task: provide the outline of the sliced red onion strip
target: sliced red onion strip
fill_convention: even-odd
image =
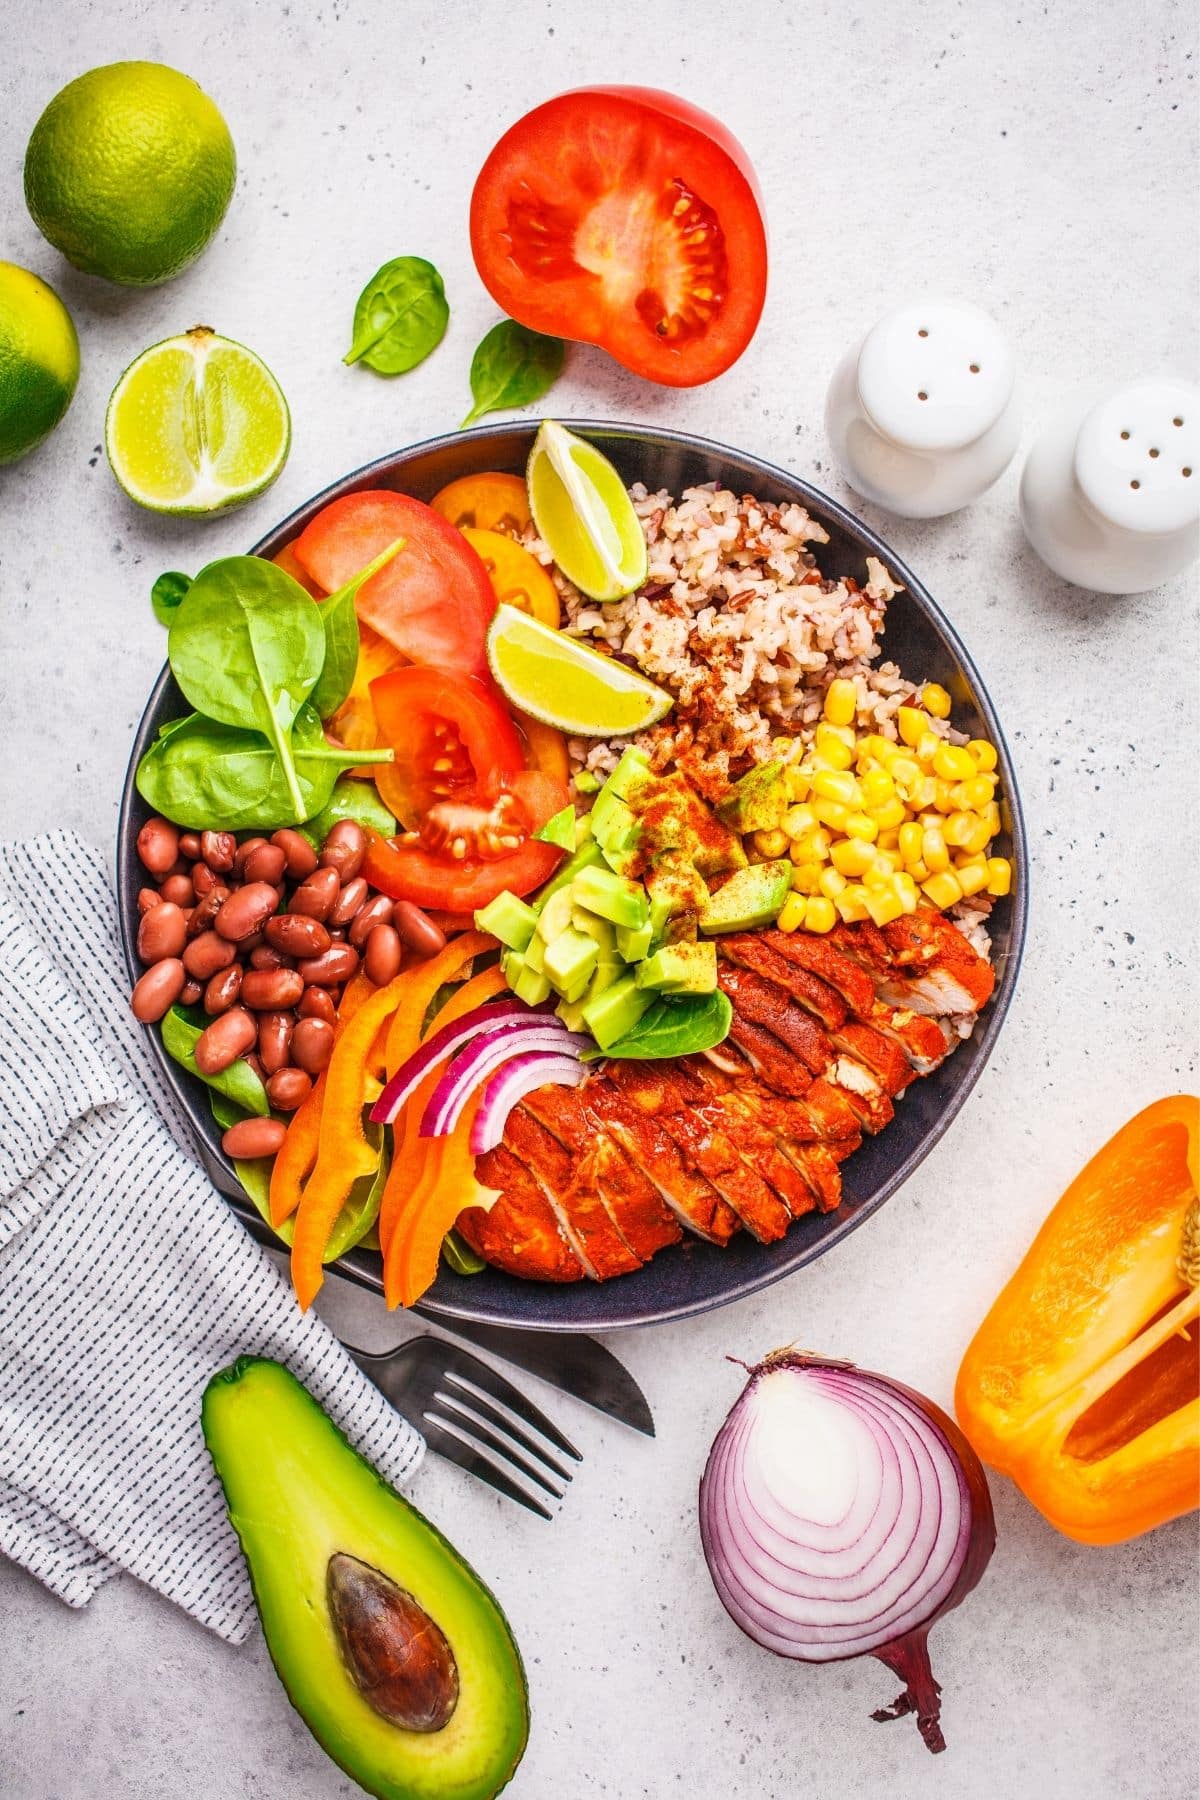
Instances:
[[[593,1046],[591,1039],[583,1034],[569,1032],[560,1024],[544,1017],[534,1017],[522,1031],[507,1030],[501,1034],[480,1036],[462,1050],[439,1080],[424,1111],[420,1126],[421,1137],[445,1136],[454,1129],[470,1097],[485,1078],[504,1063],[520,1055],[535,1051],[549,1051],[565,1056],[576,1055]]]
[[[579,1086],[586,1078],[589,1070],[577,1058],[543,1050],[520,1055],[493,1074],[488,1081],[472,1124],[470,1150],[477,1154],[493,1149],[502,1142],[508,1117],[513,1108],[530,1093],[550,1085]]]
[[[393,1123],[406,1101],[429,1071],[481,1033],[525,1029],[532,1023],[544,1023],[547,1014],[544,1008],[533,1009],[519,1001],[505,999],[478,1008],[434,1033],[391,1077],[371,1111],[371,1121],[378,1123]]]

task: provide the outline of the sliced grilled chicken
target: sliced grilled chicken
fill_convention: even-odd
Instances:
[[[750,970],[726,965],[718,968],[718,985],[729,998],[736,1014],[747,1022],[766,1028],[814,1075],[823,1073],[833,1060],[833,1050],[827,1033],[776,983]]]
[[[535,1176],[559,1222],[562,1234],[571,1245],[588,1276],[600,1280],[641,1267],[641,1262],[619,1233],[594,1186],[588,1163],[575,1163],[560,1143],[530,1114],[518,1106],[510,1113],[503,1141]]]
[[[877,1031],[897,1044],[917,1076],[922,1077],[932,1073],[946,1057],[951,1046],[952,1034],[935,1018],[906,1009],[897,1009],[877,1000],[868,1021]]]
[[[522,1106],[560,1141],[578,1163],[587,1166],[596,1189],[629,1250],[644,1263],[664,1246],[680,1241],[683,1230],[677,1217],[664,1203],[657,1188],[632,1163],[584,1103],[586,1089],[546,1088],[529,1095]]]
[[[491,1265],[518,1276],[560,1283],[583,1279],[584,1270],[577,1255],[562,1235],[558,1221],[538,1184],[520,1161],[503,1144],[478,1159],[477,1170],[487,1185],[503,1191],[490,1210],[472,1206],[459,1215],[456,1226],[473,1249]]]
[[[865,1016],[876,997],[870,976],[842,948],[828,937],[801,932],[787,933],[771,930],[760,934],[765,945],[787,962],[818,977],[842,996],[850,1012],[860,1017]],[[852,933],[858,927],[846,927]]]
[[[731,934],[722,938],[720,948],[722,959],[767,978],[783,990],[808,1011],[829,1031],[845,1022],[849,1010],[845,997],[797,961],[782,954],[766,933]],[[787,941],[787,934],[774,934]]]
[[[687,1229],[713,1243],[725,1244],[738,1225],[737,1216],[706,1179],[689,1169],[669,1135],[653,1116],[624,1095],[605,1078],[599,1078],[588,1102],[602,1120],[608,1131],[657,1188],[663,1200]]]
[[[836,947],[859,964],[873,981],[877,997],[886,1004],[935,1017],[976,1014],[989,999],[996,983],[994,971],[950,921],[933,909],[921,906],[916,912],[879,929],[867,922],[852,927],[841,924],[830,935]]]

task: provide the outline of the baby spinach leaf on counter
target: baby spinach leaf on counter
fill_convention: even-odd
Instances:
[[[467,1276],[483,1272],[488,1265],[476,1254],[456,1230],[452,1229],[446,1234],[441,1247],[441,1254],[448,1267],[460,1275]]]
[[[329,718],[350,693],[356,675],[359,651],[359,632],[355,600],[361,587],[403,547],[405,540],[400,537],[333,594],[317,604],[325,638],[325,656],[320,676],[308,700],[322,720]]]
[[[716,1046],[727,1037],[732,1017],[732,1006],[724,992],[716,991],[707,995],[661,997],[655,1001],[633,1029],[605,1052],[584,1052],[585,1060],[595,1060],[602,1056],[624,1059],[654,1059],[675,1057],[702,1051]]]
[[[269,1114],[270,1108],[264,1085],[247,1063],[240,1059],[212,1076],[202,1074],[196,1066],[194,1054],[195,1045],[203,1031],[213,1021],[200,1011],[175,1005],[169,1010],[162,1020],[161,1029],[163,1043],[169,1055],[194,1076],[231,1101],[246,1114],[264,1117]]]
[[[154,809],[186,829],[263,830],[293,824],[295,812],[288,783],[273,745],[259,732],[246,731],[194,714],[165,730],[140,760],[135,778],[138,791]],[[298,713],[291,734],[302,819],[316,817],[330,804],[339,775],[349,768],[393,759],[391,750],[346,750],[327,744],[317,714],[306,704]]]
[[[291,576],[271,562],[251,556],[233,556],[208,564],[196,577],[178,609],[170,629],[168,656],[176,681],[191,704],[211,720],[260,732],[274,745],[292,812],[277,823],[294,824],[309,815],[293,757],[292,730],[297,714],[319,680],[326,655],[325,633],[316,602]]]
[[[177,571],[161,573],[154,582],[151,592],[151,603],[153,611],[160,624],[169,629],[172,624],[180,606],[191,585],[192,577]]]
[[[315,848],[320,848],[334,824],[344,819],[351,819],[364,827],[390,839],[397,834],[397,822],[381,800],[372,782],[343,776],[337,780],[328,801],[319,814],[297,828]],[[355,767],[361,760],[361,753],[356,753]]]
[[[536,841],[570,850],[575,849],[576,816],[574,806],[568,805],[549,819],[544,825],[532,834]]]
[[[541,398],[552,387],[563,367],[565,348],[563,340],[534,332],[511,319],[503,319],[487,333],[478,346],[472,359],[469,378],[474,404],[459,428],[464,428],[491,411],[521,407]]]
[[[361,292],[354,311],[352,346],[342,361],[348,366],[358,362],[387,377],[405,373],[423,361],[439,344],[447,328],[449,312],[443,281],[437,269],[423,258],[408,256],[391,260],[378,270]]]

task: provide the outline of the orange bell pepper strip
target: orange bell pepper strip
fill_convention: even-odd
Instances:
[[[436,1279],[442,1241],[461,1211],[472,1204],[477,1185],[475,1175],[475,1155],[469,1144],[472,1124],[482,1097],[477,1091],[468,1102],[454,1130],[445,1136],[425,1141],[431,1146],[418,1180],[393,1231],[384,1264],[385,1300],[389,1307],[413,1305]]]
[[[283,1144],[276,1156],[271,1170],[269,1199],[271,1223],[276,1228],[287,1220],[299,1206],[303,1185],[310,1175],[317,1159],[321,1118],[324,1103],[325,1076],[323,1072],[303,1103],[292,1116]],[[374,988],[361,972],[353,978],[343,993],[335,1031],[341,1031]]]
[[[1200,1207],[1197,1197],[1200,1101],[1188,1095],[1158,1100],[1132,1119],[1097,1153],[1063,1195],[972,1341],[959,1371],[955,1400],[958,1422],[981,1457],[1011,1478],[1057,1530],[1084,1543],[1124,1542],[1200,1504]]]
[[[440,987],[457,976],[476,955],[496,948],[496,940],[486,932],[470,931],[454,939],[429,961],[417,965],[409,972],[412,978],[392,1018],[388,1034],[385,1062],[388,1075],[395,1073],[419,1047],[426,1013]]]

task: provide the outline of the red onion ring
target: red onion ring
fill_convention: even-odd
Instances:
[[[982,1464],[954,1424],[932,1401],[883,1376],[789,1350],[776,1353],[749,1371],[749,1382],[715,1439],[700,1486],[699,1509],[703,1550],[717,1594],[735,1623],[755,1642],[780,1655],[814,1664],[873,1654],[899,1674],[906,1687],[891,1708],[874,1712],[876,1721],[915,1713],[921,1736],[932,1752],[946,1748],[940,1725],[940,1688],[930,1669],[926,1638],[936,1619],[959,1604],[978,1582],[995,1546],[994,1518]]]

